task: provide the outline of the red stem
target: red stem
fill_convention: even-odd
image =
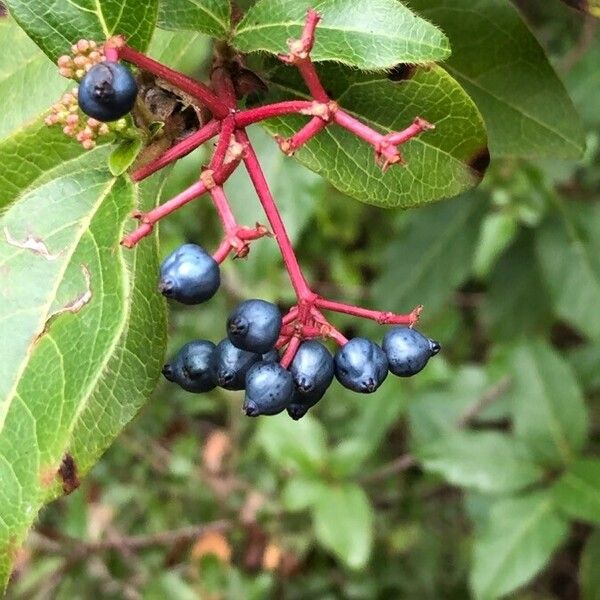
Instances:
[[[232,116],[228,116],[222,123],[221,130],[217,145],[209,166],[210,169],[216,169],[222,166],[231,142],[231,137],[233,134],[235,126],[234,120]]]
[[[436,127],[424,119],[417,117],[412,124],[401,132],[393,133],[386,136],[386,140],[391,144],[396,146],[404,143],[423,132],[424,131],[433,129]]]
[[[278,143],[283,152],[287,154],[292,154],[299,148],[305,144],[319,133],[326,128],[328,122],[319,117],[313,117],[307,124],[290,138],[286,139],[279,137],[275,137]]]
[[[217,118],[222,119],[229,114],[229,110],[226,104],[211,90],[205,85],[176,71],[169,68],[130,47],[126,45],[116,47],[119,57],[139,67],[144,70],[148,71],[165,80],[191,96],[207,107],[213,114]]]
[[[210,189],[210,194],[220,219],[224,230],[227,235],[237,230],[238,226],[222,187],[218,186]]]
[[[414,325],[419,317],[422,307],[417,307],[409,314],[405,315],[373,310],[346,304],[318,297],[313,304],[318,307],[327,310],[373,320],[381,324]]]
[[[246,168],[266,215],[281,252],[283,260],[289,275],[292,285],[299,300],[307,300],[314,296],[305,280],[283,222],[272,195],[256,154],[245,131],[240,130],[235,133],[238,141],[246,146],[246,155],[243,159]]]
[[[329,101],[329,97],[321,82],[314,65],[310,59],[310,56],[305,59],[298,59],[295,63],[309,90],[314,99],[319,102],[325,103]]]
[[[300,345],[301,341],[300,337],[294,334],[291,338],[282,358],[281,357],[280,364],[281,366],[286,369],[289,367],[295,356]]]
[[[131,175],[132,181],[137,182],[142,180],[174,161],[188,154],[213,137],[218,133],[221,127],[221,123],[216,120],[212,120],[199,130],[190,135],[170,148],[155,160],[134,171]]]
[[[237,127],[244,128],[254,123],[268,119],[295,113],[300,113],[306,110],[311,110],[313,103],[312,101],[293,100],[291,101],[286,101],[258,107],[238,112],[235,116],[235,120]]]

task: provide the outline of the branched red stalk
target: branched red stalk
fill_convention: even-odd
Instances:
[[[221,122],[217,120],[212,120],[200,129],[182,140],[167,150],[155,160],[134,171],[131,175],[132,180],[138,182],[151,175],[165,166],[185,156],[197,148],[216,135],[221,130]]]
[[[224,237],[213,256],[221,264],[233,250],[238,258],[247,255],[249,242],[268,234],[266,227],[258,224],[253,228],[240,226],[234,216],[222,186],[239,164],[243,162],[267,218],[298,301],[283,318],[281,333],[276,345],[278,349],[286,348],[280,363],[288,368],[302,340],[317,337],[329,338],[342,346],[349,340],[327,320],[321,310],[336,312],[373,320],[379,323],[414,326],[423,307],[417,307],[407,315],[368,309],[323,298],[314,293],[306,281],[255,151],[245,131],[246,126],[268,119],[291,114],[299,114],[311,117],[307,124],[288,139],[276,137],[283,152],[291,154],[333,123],[346,129],[373,146],[383,168],[402,161],[398,146],[434,126],[418,117],[404,131],[381,134],[341,109],[329,97],[320,80],[310,55],[315,39],[315,32],[320,16],[310,8],[300,40],[288,41],[289,53],[279,56],[283,61],[298,68],[312,96],[312,101],[292,100],[244,110],[237,110],[234,87],[225,64],[218,62],[210,75],[213,89],[172,70],[128,47],[120,37],[112,38],[105,47],[105,53],[109,60],[124,59],[170,82],[209,108],[215,118],[197,132],[175,145],[153,162],[132,173],[133,181],[139,181],[219,134],[219,138],[208,168],[201,173],[199,181],[177,196],[147,213],[135,215],[142,224],[123,239],[123,246],[132,247],[152,231],[154,224],[170,213],[207,192],[211,197],[223,227]]]

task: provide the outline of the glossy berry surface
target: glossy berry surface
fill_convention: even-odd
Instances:
[[[267,352],[262,355],[262,360],[266,362],[279,362],[280,358],[280,354],[279,354],[278,350],[274,349]]]
[[[338,350],[334,360],[336,377],[343,386],[354,391],[364,393],[372,393],[384,382],[388,372],[388,361],[384,352],[377,344],[365,338],[356,337],[351,340]]]
[[[334,365],[333,358],[325,346],[316,340],[309,340],[303,342],[299,347],[293,360],[290,366],[290,370],[295,385],[298,391],[306,394],[314,391],[325,390],[332,382],[334,375]]]
[[[394,375],[405,377],[414,375],[422,370],[430,358],[439,352],[440,348],[439,343],[426,337],[416,330],[406,327],[396,327],[387,332],[384,337],[382,347],[388,359],[389,369]]]
[[[195,393],[201,393],[209,391],[215,388],[217,384],[216,378],[212,366],[212,356],[215,350],[215,346],[212,342],[205,340],[195,340],[184,345],[173,359],[163,366],[162,373],[168,380],[178,384],[187,391]]]
[[[166,297],[188,305],[197,304],[204,302],[211,298],[220,287],[220,271],[218,263],[200,246],[193,244],[184,244],[171,253],[161,264],[159,290]]]
[[[246,391],[243,408],[246,416],[273,415],[282,412],[291,401],[294,389],[291,373],[276,363],[259,362],[250,369],[247,374],[245,387]]]
[[[217,346],[212,357],[212,365],[218,386],[228,390],[240,390],[244,389],[246,375],[249,369],[255,364],[263,360],[263,355],[242,350],[233,345],[228,339],[223,339]]]
[[[79,106],[83,112],[99,121],[108,122],[118,120],[130,112],[134,105],[138,90],[138,86],[129,68],[120,63],[105,61],[91,67],[81,80],[78,93],[78,100]]]
[[[282,324],[281,313],[276,305],[259,299],[252,299],[243,302],[236,307],[229,317],[227,324],[227,332],[230,340],[237,348],[258,353],[267,353],[273,348],[279,336]]]

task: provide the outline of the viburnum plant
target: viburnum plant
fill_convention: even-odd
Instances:
[[[208,110],[213,117],[194,133],[177,142],[148,163],[133,170],[130,178],[139,182],[217,135],[214,154],[196,183],[152,211],[134,213],[141,225],[123,238],[121,244],[130,249],[151,233],[159,220],[204,194],[210,194],[221,221],[225,237],[211,258],[201,247],[189,243],[174,251],[163,263],[159,288],[164,295],[187,304],[199,304],[211,298],[220,286],[219,264],[232,254],[238,258],[247,256],[250,242],[266,235],[269,229],[259,224],[254,228],[238,225],[222,186],[241,163],[246,167],[275,238],[298,301],[283,317],[276,305],[255,299],[241,304],[228,320],[229,345],[217,353],[213,343],[203,340],[187,344],[173,362],[164,366],[163,375],[192,392],[208,392],[218,384],[227,389],[246,389],[245,411],[248,416],[279,413],[286,408],[293,418],[299,418],[323,396],[334,375],[334,361],[321,343],[303,344],[306,339],[330,338],[343,348],[335,356],[335,372],[340,382],[353,391],[371,393],[381,385],[389,370],[396,375],[409,376],[421,371],[428,359],[439,351],[439,344],[409,329],[418,321],[421,306],[404,315],[372,310],[326,299],[313,292],[304,277],[278,209],[245,128],[249,125],[289,113],[309,116],[309,122],[290,138],[275,137],[283,152],[291,155],[330,125],[340,126],[371,145],[382,171],[403,161],[398,147],[435,126],[418,116],[404,130],[382,134],[345,112],[326,92],[310,56],[320,15],[309,8],[301,38],[288,40],[289,53],[278,56],[283,62],[297,67],[312,99],[285,101],[239,110],[234,79],[238,62],[217,53],[211,75],[212,89],[157,62],[131,48],[120,36],[109,39],[98,52],[95,41],[81,40],[73,46],[74,58],[64,54],[57,60],[62,75],[80,77],[80,88],[65,96],[45,122],[50,125],[63,124],[66,135],[75,135],[87,150],[95,145],[94,134],[106,134],[111,130],[100,122],[120,121],[133,109],[138,91],[134,75],[118,61],[122,59],[169,83]],[[350,341],[323,316],[322,309],[375,320],[381,324],[405,325],[386,334],[383,350],[375,343],[361,337]],[[77,131],[77,95],[79,108],[90,117],[85,127]],[[282,351],[282,357],[262,358],[274,349]],[[241,384],[231,385],[231,379],[241,380]]]
[[[43,504],[78,487],[81,478],[149,398],[160,375],[197,394],[215,389],[245,390],[244,411],[249,417],[286,412],[298,421],[324,396],[335,377],[346,388],[361,393],[375,392],[390,372],[402,378],[419,373],[441,345],[415,329],[423,307],[410,304],[405,315],[352,304],[328,295],[306,277],[287,230],[264,163],[248,132],[258,124],[270,134],[288,161],[297,160],[347,196],[383,208],[413,208],[457,195],[479,185],[492,156],[579,156],[582,146],[580,130],[570,117],[572,106],[542,51],[508,0],[455,0],[412,0],[409,8],[396,0],[264,0],[243,3],[244,10],[228,0],[99,1],[90,7],[75,3],[9,0],[10,20],[0,24],[0,73],[17,74],[24,85],[0,86],[8,112],[0,127],[0,150],[7,163],[0,177],[0,272],[3,276],[0,337],[11,340],[11,351],[0,365],[0,456],[8,459],[0,464],[0,579],[7,581],[16,552]],[[295,299],[282,315],[283,297],[247,298],[234,308],[226,323],[196,334],[216,340],[193,339],[164,364],[167,331],[165,298],[188,305],[207,303],[217,293],[228,258],[253,260],[254,243],[277,244]],[[158,224],[186,206],[211,199],[223,233],[215,249],[185,242],[159,261]],[[162,189],[171,166],[202,146],[211,155],[190,186],[164,201]],[[248,177],[265,216],[265,223],[238,222],[229,187],[242,170]],[[385,327],[380,345],[360,335],[360,322],[345,330],[333,315],[371,320]],[[193,48],[203,42],[198,32],[215,38],[211,63],[202,79],[184,74],[198,71]],[[493,51],[473,53],[468,44],[488,35],[488,11],[494,10]],[[514,93],[507,81],[512,76],[528,89]],[[491,221],[481,235],[495,235],[497,221]],[[210,233],[197,225],[193,243]],[[403,273],[412,266],[407,260],[396,268]],[[25,37],[25,33],[43,50],[50,62]],[[496,257],[507,242],[494,242]],[[552,107],[550,116],[539,107],[545,103]]]

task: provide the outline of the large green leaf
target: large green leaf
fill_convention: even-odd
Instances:
[[[368,498],[362,488],[356,484],[347,483],[323,488],[323,492],[313,504],[313,520],[317,538],[324,547],[330,550],[350,568],[360,568],[365,565],[370,555],[373,538],[374,518],[373,510]]]
[[[487,207],[478,194],[467,194],[454,201],[440,203],[409,214],[407,227],[390,243],[384,264],[394,268],[384,268],[374,287],[374,295],[378,303],[390,310],[402,312],[422,303],[426,308],[425,317],[435,315],[445,308],[455,289],[461,285],[471,273],[471,259],[477,242],[480,224]]]
[[[78,151],[53,150],[55,131],[33,127],[38,150],[30,156],[4,154],[9,172],[20,172],[20,179],[0,198],[7,207],[0,221],[0,263],[3,274],[0,310],[0,337],[11,344],[0,365],[0,580],[5,583],[10,571],[11,558],[42,505],[62,491],[70,493],[108,445],[146,401],[159,374],[165,343],[165,306],[156,290],[157,254],[156,239],[149,238],[134,251],[123,250],[118,244],[133,207],[147,208],[157,200],[153,183],[147,183],[147,193],[142,193],[124,179],[111,177],[106,166],[107,147],[82,154],[77,144],[70,142]],[[30,132],[21,132],[23,153],[32,139]]]
[[[135,0],[57,0],[49,4],[46,0],[9,0],[5,2],[11,14],[25,31],[54,62],[62,54],[69,52],[72,44],[81,38],[102,41],[118,33],[126,36],[128,43],[142,51],[147,47],[153,34],[158,12],[158,0],[146,0],[142,2]]]
[[[583,133],[579,118],[563,86],[548,61],[542,48],[522,20],[518,12],[508,0],[412,0],[411,7],[443,29],[450,38],[453,52],[446,66],[471,95],[484,116],[490,139],[490,149],[493,156],[509,155],[514,156],[575,158],[580,156],[584,147]]]
[[[545,491],[521,497],[500,500],[494,505],[482,531],[475,540],[474,553],[474,561],[471,576],[471,584],[475,597],[479,600],[489,600],[505,595],[524,584],[540,571],[556,549],[564,540],[568,532],[567,523],[556,515],[550,494]]]
[[[417,115],[436,125],[436,130],[424,133],[403,146],[402,151],[408,166],[393,165],[384,174],[375,161],[372,147],[341,127],[332,125],[294,154],[304,165],[322,175],[343,192],[364,202],[384,207],[411,207],[455,195],[477,184],[487,163],[486,137],[482,121],[476,107],[457,82],[442,69],[436,66],[418,67],[411,71],[406,79],[395,82],[380,74],[366,74],[338,65],[328,64],[319,69],[333,96],[345,110],[383,133],[402,129],[410,125]],[[277,91],[271,95],[273,99],[289,98],[290,94],[306,98],[305,89],[291,68],[278,68],[271,77]],[[306,118],[293,116],[270,120],[264,124],[270,132],[289,137],[306,123]]]
[[[585,442],[587,430],[587,414],[582,394],[577,381],[568,363],[544,342],[532,341],[522,345],[516,350],[513,361],[515,382],[513,396],[513,426],[516,436],[523,440],[540,463],[550,465],[563,464],[572,460]]]
[[[600,460],[594,459],[581,459],[572,465],[556,484],[552,490],[557,507],[564,511],[570,517],[600,524]]]
[[[397,0],[317,0],[313,2],[293,0],[261,0],[247,12],[237,27],[233,39],[234,45],[243,52],[266,51],[275,54],[287,52],[287,39],[300,37],[308,6],[316,9],[323,18],[318,26],[312,57],[315,61],[331,60],[364,69],[387,69],[403,62],[416,64],[444,59],[450,54],[448,40],[440,30],[417,16]]]
[[[161,0],[159,5],[158,26],[164,29],[173,30],[195,30],[219,38],[227,37],[230,29],[231,11],[231,4],[229,0]]]
[[[600,338],[600,312],[598,308],[598,299],[600,295],[600,205],[578,203],[563,206],[561,212],[545,222],[536,235],[538,257],[556,314],[566,321],[576,326],[584,335],[588,335],[596,339]]]
[[[425,470],[441,475],[450,483],[458,486],[475,489],[485,493],[505,493],[512,492],[530,485],[540,479],[542,472],[540,468],[534,465],[525,447],[507,435],[496,432],[452,432],[416,447],[413,451],[417,459],[423,466]]]
[[[10,18],[0,19],[0,98],[2,98],[2,117],[0,121],[0,140],[7,136],[23,123],[37,117],[41,111],[47,108],[54,98],[58,99],[60,95],[68,86],[68,82],[58,74],[57,68],[38,48],[27,36],[23,30]]]

